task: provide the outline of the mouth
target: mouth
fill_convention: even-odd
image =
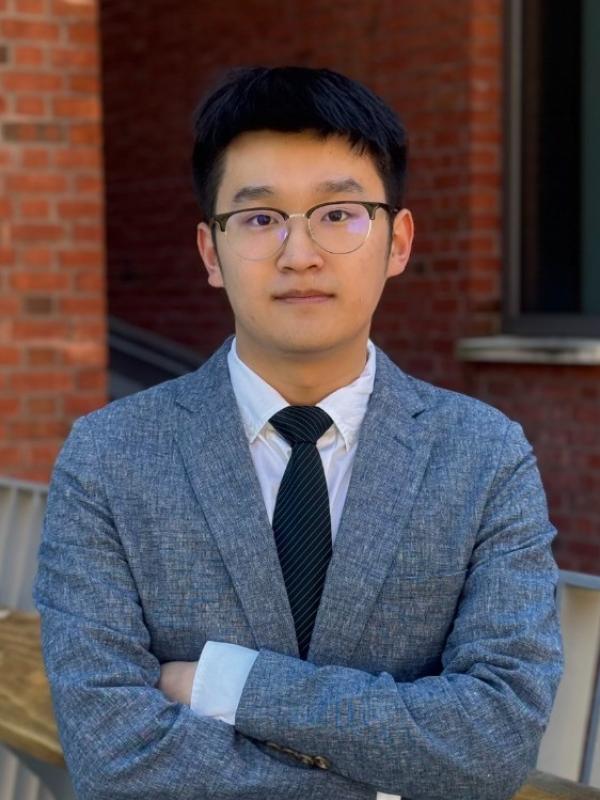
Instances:
[[[301,304],[320,303],[325,302],[331,299],[333,295],[314,289],[308,289],[306,290],[293,290],[274,296],[275,300],[293,304]]]

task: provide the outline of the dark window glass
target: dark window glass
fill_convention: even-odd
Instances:
[[[520,191],[521,200],[519,257],[520,263],[519,314],[600,315],[600,0],[578,0],[565,5],[563,0],[523,0],[518,5],[521,21],[522,39],[520,43],[522,67],[520,97],[521,136]]]

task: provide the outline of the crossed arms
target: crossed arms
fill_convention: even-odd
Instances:
[[[79,797],[83,800],[168,800],[298,798],[373,800],[378,790],[417,800],[436,800],[453,796],[466,800],[504,800],[511,796],[532,769],[560,675],[561,657],[554,599],[556,571],[549,547],[555,531],[549,523],[534,457],[518,426],[509,426],[481,523],[459,607],[443,653],[441,674],[401,683],[385,672],[377,674],[335,665],[319,666],[264,649],[260,651],[241,696],[235,727],[194,714],[185,704],[173,702],[159,689],[161,665],[153,653],[136,584],[122,546],[103,480],[102,462],[93,443],[92,423],[87,417],[76,424],[57,462],[50,495],[34,596],[42,617],[42,642],[63,749]],[[306,766],[265,744],[269,741],[298,752],[323,755],[331,764],[327,771]]]

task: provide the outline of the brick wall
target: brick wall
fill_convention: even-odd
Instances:
[[[103,203],[97,10],[94,0],[0,0],[0,277],[0,474],[45,481],[73,418],[105,403],[106,368]]]

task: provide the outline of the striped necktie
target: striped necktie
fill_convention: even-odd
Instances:
[[[287,406],[268,420],[273,426],[291,445],[292,451],[278,491],[273,518],[273,529],[283,576],[295,625],[301,659],[306,657],[332,551],[331,523],[328,492],[322,462],[315,443],[334,423],[326,412],[315,406]]]

